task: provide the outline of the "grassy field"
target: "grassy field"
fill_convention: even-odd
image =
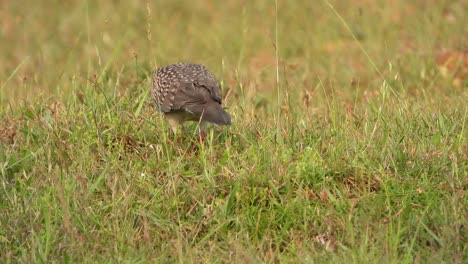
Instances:
[[[447,73],[441,70],[440,54],[446,51],[466,57],[468,38],[467,1],[430,0],[278,1],[261,0],[253,1],[28,1],[0,1],[0,234],[0,263],[155,263],[259,263],[466,263],[468,257],[467,210],[468,165],[467,114],[468,89],[463,62]],[[186,124],[181,144],[174,140],[167,125],[151,104],[149,93],[151,73],[159,66],[186,60],[207,65],[219,79],[233,123],[230,127],[211,127],[203,145],[194,134],[197,124]]]

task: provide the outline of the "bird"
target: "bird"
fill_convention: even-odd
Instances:
[[[218,82],[215,77],[206,66],[199,64],[180,62],[158,68],[152,75],[152,82],[151,97],[158,111],[163,114],[174,134],[177,135],[178,129],[185,121],[194,121],[199,122],[199,136],[201,141],[206,135],[206,130],[208,123],[213,123],[217,125],[231,125],[231,117],[222,107],[222,93]]]

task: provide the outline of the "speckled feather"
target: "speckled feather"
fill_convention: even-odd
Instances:
[[[166,113],[178,112],[182,111],[193,115],[190,119],[195,120],[204,114],[206,117],[207,121],[220,124],[230,124],[230,117],[221,107],[222,100],[221,97],[221,91],[213,74],[204,65],[185,63],[177,63],[160,68],[153,74],[151,95],[154,102],[159,111]]]

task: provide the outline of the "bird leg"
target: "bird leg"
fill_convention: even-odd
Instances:
[[[182,138],[182,133],[179,133],[179,129],[178,129],[181,123],[181,120],[175,115],[166,114],[165,116],[172,131],[177,142],[180,143],[180,142]]]
[[[204,131],[200,131],[198,136],[199,136],[200,145],[201,144],[205,143],[204,142],[205,137],[206,139],[206,133]]]
[[[205,130],[206,132],[207,123],[205,121],[201,121],[199,127],[199,138],[200,144],[203,144],[204,140],[206,138],[206,134]]]

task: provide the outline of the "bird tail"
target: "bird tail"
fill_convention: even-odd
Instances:
[[[203,121],[207,121],[219,125],[230,125],[231,123],[231,118],[229,114],[218,104],[208,104],[210,105],[205,105],[205,107],[191,107],[186,110],[188,110],[198,116],[200,116]]]

